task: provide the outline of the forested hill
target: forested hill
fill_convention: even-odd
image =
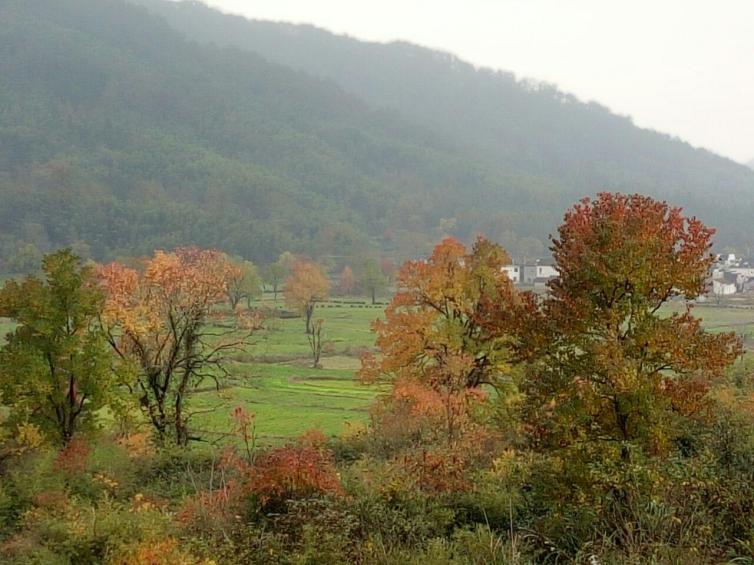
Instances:
[[[525,199],[534,199],[537,190],[550,191],[549,181],[518,172],[489,170],[433,133],[385,111],[376,111],[331,83],[267,62],[252,54],[190,43],[145,9],[117,0],[10,0],[0,4],[0,180],[3,205],[0,218],[6,270],[33,263],[35,252],[66,243],[100,258],[151,251],[156,247],[190,243],[217,247],[263,262],[286,250],[322,255],[353,255],[367,248],[386,248],[394,253],[412,254],[425,251],[428,242],[438,237],[442,219],[462,215],[455,229],[471,231],[488,207],[503,210],[509,196],[521,191]],[[11,257],[18,248],[22,257]]]
[[[423,252],[431,242],[446,232],[466,239],[481,230],[517,252],[539,252],[567,204],[598,189],[639,190],[666,197],[720,227],[721,238],[733,243],[743,239],[754,211],[754,174],[744,167],[657,134],[646,132],[594,105],[584,105],[552,89],[531,88],[507,75],[478,71],[450,57],[404,44],[384,46],[360,43],[310,28],[254,23],[221,15],[197,4],[150,3],[150,9],[120,0],[3,0],[0,11],[0,271],[17,271],[37,263],[39,252],[70,244],[80,253],[103,259],[187,243],[218,247],[263,263],[286,249],[322,257],[357,255],[375,249],[403,257]]]
[[[615,115],[597,103],[584,103],[550,85],[517,79],[513,74],[476,68],[452,55],[401,42],[385,44],[363,42],[309,26],[249,20],[220,13],[197,2],[166,2],[162,0],[136,0],[164,16],[170,24],[196,40],[237,47],[260,54],[269,60],[327,78],[373,105],[390,108],[437,128],[448,138],[465,145],[499,167],[512,166],[530,173],[555,176],[567,191],[565,202],[603,188],[642,191],[678,202],[720,227],[721,236],[734,240],[751,236],[746,230],[753,206],[754,174],[739,164],[660,133],[635,127],[629,118]]]

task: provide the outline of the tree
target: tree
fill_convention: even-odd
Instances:
[[[324,334],[323,335],[324,319],[316,319],[312,325],[312,332],[307,336],[312,354],[313,362],[313,368],[321,368],[320,360],[322,351]]]
[[[43,256],[41,251],[32,243],[27,243],[17,247],[15,253],[9,258],[6,267],[6,271],[14,273],[28,273],[38,268]]]
[[[368,381],[386,379],[394,383],[394,394],[417,400],[429,411],[442,412],[448,441],[455,440],[466,416],[469,403],[483,396],[482,385],[489,385],[497,389],[502,396],[512,384],[510,366],[512,339],[501,320],[523,305],[502,267],[510,262],[503,248],[479,238],[470,253],[456,240],[447,238],[436,246],[428,261],[409,261],[399,271],[397,282],[399,290],[385,310],[385,319],[373,322],[380,357],[364,356],[359,376]]]
[[[353,271],[350,266],[345,266],[341,272],[339,278],[339,283],[338,287],[341,294],[347,296],[351,295],[355,289],[356,285],[355,277]]]
[[[109,342],[127,370],[134,374],[132,386],[139,399],[140,406],[162,442],[172,437],[178,445],[185,445],[190,440],[186,404],[192,389],[209,377],[219,386],[218,378],[224,374],[225,353],[240,347],[245,341],[230,332],[222,333],[208,329],[206,322],[213,307],[227,296],[229,275],[235,272],[219,252],[194,248],[180,248],[171,253],[158,251],[147,261],[142,273],[114,262],[99,268],[98,274],[107,293],[103,321]]]
[[[278,263],[282,266],[287,276],[290,273],[297,261],[297,259],[295,255],[289,251],[285,251],[281,253],[278,259]]]
[[[660,310],[674,298],[692,300],[706,291],[708,272],[714,257],[709,253],[713,231],[696,219],[683,217],[681,210],[644,196],[601,193],[596,200],[584,199],[567,212],[552,250],[560,276],[550,283],[550,296],[543,306],[543,315],[536,326],[546,329],[534,368],[524,387],[528,398],[528,418],[537,442],[560,447],[587,442],[604,442],[617,447],[622,458],[628,458],[632,445],[653,453],[664,452],[682,433],[688,419],[700,416],[711,381],[722,374],[740,352],[740,343],[732,333],[709,334],[702,330],[699,319],[693,317],[690,302],[685,302],[680,310]]]
[[[238,305],[242,300],[246,300],[247,305],[250,309],[251,300],[259,296],[260,294],[261,281],[255,265],[250,261],[235,259],[225,256],[224,259],[228,262],[227,271],[227,287],[226,294],[231,308],[235,310]]]
[[[267,266],[264,272],[264,282],[268,285],[272,287],[274,295],[274,300],[277,301],[277,296],[281,285],[289,275],[292,268],[296,260],[294,255],[286,250],[279,256],[278,261]]]
[[[376,304],[376,295],[384,290],[387,285],[387,280],[376,260],[369,258],[363,264],[361,276],[361,284],[363,288],[371,297],[371,303]]]
[[[299,259],[293,266],[284,288],[285,300],[287,305],[300,311],[305,318],[306,334],[312,334],[311,318],[317,302],[327,299],[330,287],[330,283],[318,265],[313,262]]]
[[[0,316],[12,318],[18,325],[8,336],[8,343],[0,352],[0,384],[5,402],[9,403],[15,420],[34,423],[58,442],[67,445],[82,425],[93,424],[95,412],[107,405],[112,393],[111,353],[97,321],[103,306],[103,296],[92,276],[92,270],[68,249],[44,257],[42,263],[43,279],[31,275],[22,282],[8,281],[0,292]]]
[[[392,283],[395,276],[396,269],[395,264],[390,257],[382,257],[380,260],[380,270],[383,275],[388,283]]]

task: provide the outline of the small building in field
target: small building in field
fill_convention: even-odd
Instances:
[[[541,278],[548,279],[554,278],[558,276],[558,273],[553,264],[547,265],[536,265],[536,278],[541,279]]]
[[[754,267],[750,266],[740,266],[736,267],[732,267],[728,269],[728,272],[733,273],[740,276],[745,279],[754,278]]]

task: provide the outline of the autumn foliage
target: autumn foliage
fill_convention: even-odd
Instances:
[[[247,480],[248,489],[257,496],[262,506],[269,507],[281,504],[290,499],[324,495],[341,495],[343,491],[331,454],[324,444],[321,435],[310,435],[304,436],[300,442],[269,450],[259,456],[250,470]]]
[[[585,199],[568,211],[552,248],[559,275],[550,285],[550,295],[543,307],[541,349],[525,387],[530,411],[528,417],[538,440],[562,446],[589,440],[617,442],[626,454],[629,444],[638,444],[653,452],[664,452],[682,432],[686,418],[701,414],[708,387],[740,353],[740,342],[731,333],[709,334],[702,329],[688,302],[705,292],[708,271],[714,257],[709,253],[713,231],[696,219],[683,217],[681,210],[643,196],[602,193],[595,201]],[[684,299],[675,309],[667,306],[676,297]]]
[[[356,281],[353,269],[349,266],[345,266],[339,275],[338,290],[342,295],[348,296],[352,294],[356,287]]]
[[[324,300],[329,296],[330,285],[329,281],[318,265],[311,261],[301,259],[293,263],[290,274],[285,282],[284,293],[286,305],[299,311],[305,318],[306,334],[312,333],[311,319],[316,303]]]
[[[362,359],[361,378],[367,381],[387,380],[395,383],[391,400],[411,402],[414,412],[436,413],[442,415],[444,429],[448,439],[454,439],[466,418],[470,403],[482,395],[481,386],[488,385],[502,392],[511,379],[510,356],[514,341],[503,323],[490,324],[490,316],[494,313],[517,310],[522,304],[503,268],[510,261],[502,248],[483,239],[478,239],[469,253],[459,241],[445,238],[426,261],[407,262],[399,272],[397,282],[399,289],[385,311],[385,319],[373,322],[379,356],[368,355]]]
[[[160,439],[164,439],[171,431],[179,444],[185,444],[189,438],[184,402],[192,387],[205,378],[217,378],[208,368],[222,369],[222,352],[238,347],[238,338],[226,339],[216,335],[211,343],[207,338],[204,327],[213,306],[225,299],[229,282],[238,275],[237,268],[216,251],[193,248],[180,248],[171,253],[157,251],[140,272],[115,262],[98,268],[98,275],[107,297],[102,317],[112,347],[124,364],[124,373],[135,372],[132,385],[138,395],[142,410],[148,417]]]
[[[313,429],[293,441],[271,443],[269,411],[260,404],[279,398],[286,378],[295,383],[296,405],[315,410],[347,369],[333,357],[317,379],[298,356],[259,373],[258,349],[241,349],[257,321],[238,304],[257,289],[253,269],[215,251],[184,247],[127,265],[112,263],[92,270],[66,250],[45,258],[43,276],[6,284],[0,294],[0,315],[12,317],[13,329],[0,349],[0,562],[218,565],[222,563],[692,563],[750,562],[754,555],[754,383],[751,360],[742,354],[742,342],[732,333],[706,331],[693,301],[707,292],[713,230],[669,205],[640,195],[601,194],[569,209],[551,247],[557,273],[544,293],[522,292],[505,275],[510,259],[501,247],[480,237],[470,249],[451,237],[440,242],[426,260],[405,262],[394,280],[397,292],[373,328],[377,346],[362,358],[358,376],[371,390],[340,389],[336,407],[352,418],[344,394],[356,400],[377,395],[364,421],[350,422],[346,433],[333,438]],[[323,351],[323,319],[311,320],[315,304],[326,298],[330,284],[320,266],[285,253],[277,265],[291,272],[285,286],[287,304],[304,314],[315,368]],[[237,362],[239,388],[218,393],[210,405],[204,382],[220,385]],[[373,260],[364,263],[365,289],[383,283],[389,269]],[[135,431],[126,419],[140,410],[150,425]],[[263,340],[287,335],[277,325],[265,328]],[[343,269],[341,292],[353,286],[353,273]],[[273,396],[259,380],[269,376],[277,381]],[[207,440],[202,449],[184,449],[190,439]],[[188,426],[200,412],[223,412]],[[303,337],[293,347],[300,355]]]

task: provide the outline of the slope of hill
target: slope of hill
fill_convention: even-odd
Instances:
[[[405,245],[404,255],[422,251],[442,218],[483,209],[490,201],[498,209],[522,186],[531,185],[524,198],[531,198],[549,182],[512,171],[490,171],[429,130],[385,111],[377,111],[330,83],[268,62],[252,54],[190,43],[142,8],[114,0],[12,0],[0,6],[0,163],[3,205],[0,222],[6,257],[13,249],[73,244],[99,258],[148,251],[153,247],[190,243],[217,246],[265,262],[285,249],[316,254],[354,254],[366,248]]]
[[[393,109],[433,127],[495,165],[557,177],[566,189],[553,207],[601,189],[641,191],[675,201],[720,227],[720,236],[730,243],[752,237],[747,224],[754,207],[754,173],[741,165],[661,133],[635,127],[629,118],[618,116],[596,103],[584,103],[550,85],[518,80],[510,73],[479,69],[451,55],[400,42],[388,44],[366,43],[307,26],[249,20],[223,14],[196,2],[166,2],[162,0],[136,0],[165,17],[171,25],[193,39],[241,48],[282,64],[329,79],[373,105]]]
[[[593,105],[584,105],[552,89],[530,88],[506,75],[478,71],[453,58],[404,44],[384,46],[360,43],[315,30],[229,18],[197,4],[150,3],[149,10],[121,0],[5,0],[0,9],[0,270],[18,270],[34,263],[40,251],[65,244],[100,259],[188,243],[219,247],[263,263],[287,249],[321,257],[355,255],[377,249],[401,256],[418,254],[444,232],[467,238],[481,230],[518,252],[537,250],[572,200],[600,188],[648,191],[671,199],[719,226],[727,241],[739,240],[754,210],[754,172],[661,135],[641,130]]]

